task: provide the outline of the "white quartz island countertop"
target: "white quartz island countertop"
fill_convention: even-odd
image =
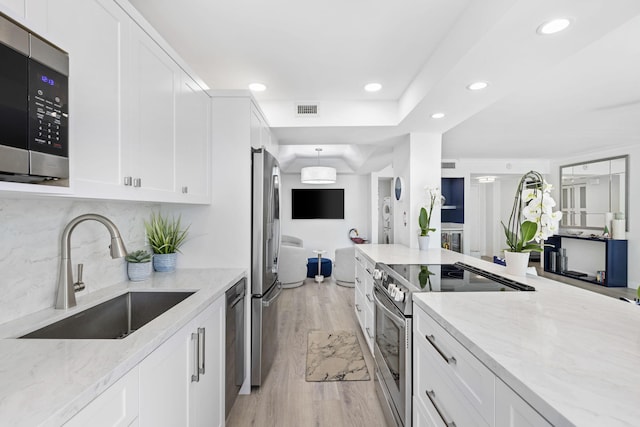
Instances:
[[[0,413],[0,426],[57,426],[62,424],[144,359],[149,354],[223,294],[229,288],[246,275],[243,269],[187,269],[169,273],[156,273],[146,282],[126,282],[96,291],[78,298],[78,306],[66,311],[48,309],[0,326]],[[195,291],[197,292],[122,340],[68,340],[46,339],[16,339],[16,337],[131,290],[168,290]]]
[[[461,261],[535,287],[536,292],[436,293],[420,293],[413,302],[424,310],[509,386],[555,426],[640,426],[640,307],[626,302],[541,277],[531,276],[520,278],[506,274],[504,267],[475,258],[439,249],[421,251],[398,245],[358,245],[360,249],[374,261],[389,263],[447,263]]]

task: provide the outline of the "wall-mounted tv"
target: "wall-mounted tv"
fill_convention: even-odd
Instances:
[[[344,219],[344,189],[291,189],[292,201],[292,219]]]

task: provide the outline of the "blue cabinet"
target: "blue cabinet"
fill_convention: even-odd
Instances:
[[[627,256],[628,240],[619,240],[576,236],[560,235],[556,235],[549,238],[545,243],[551,246],[544,248],[544,271],[583,281],[608,287],[627,287]],[[553,271],[551,267],[553,263],[552,258],[557,256],[557,253],[561,251],[563,239],[573,239],[581,241],[599,242],[605,246],[605,276],[603,282],[597,281],[596,277],[587,275],[583,276],[576,275],[577,272],[567,271]],[[555,266],[560,266],[557,262]]]
[[[445,199],[444,203],[441,208],[441,222],[446,223],[464,223],[464,178],[441,178],[441,191]]]

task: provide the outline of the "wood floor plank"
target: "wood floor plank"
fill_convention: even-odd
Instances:
[[[229,427],[245,427],[249,426],[270,427],[386,427],[386,423],[374,387],[374,369],[373,360],[359,327],[354,311],[354,289],[337,286],[331,278],[320,284],[308,278],[302,287],[284,290],[279,300],[279,324],[278,351],[272,369],[260,388],[253,388],[251,394],[238,396],[225,425]],[[305,382],[307,339],[309,330],[355,330],[371,377],[371,381]]]

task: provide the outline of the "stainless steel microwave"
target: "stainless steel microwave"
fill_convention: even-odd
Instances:
[[[33,182],[69,178],[68,118],[68,89],[69,59],[67,54],[0,14],[0,181]]]

